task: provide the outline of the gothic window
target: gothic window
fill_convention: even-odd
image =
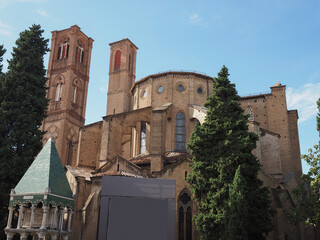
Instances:
[[[61,59],[68,58],[69,49],[69,45],[66,39],[64,42],[65,43],[61,43],[58,50],[58,54],[57,59]]]
[[[140,154],[141,154],[145,153],[146,149],[146,124],[145,122],[141,122],[141,128],[140,143]]]
[[[72,157],[73,149],[73,145],[71,141],[69,141],[68,144],[68,153],[67,164],[70,165],[72,164]]]
[[[254,113],[252,109],[252,108],[249,107],[249,109],[248,107],[245,111],[245,115],[249,115],[248,120],[249,121],[254,121]]]
[[[179,240],[184,240],[184,214],[183,209],[181,206],[179,209]]]
[[[55,101],[60,101],[61,100],[62,90],[62,84],[60,81],[57,85],[56,90]]]
[[[75,56],[76,62],[82,63],[83,61],[84,54],[84,50],[82,46],[82,43],[79,43],[76,49],[76,54]]]
[[[179,230],[179,240],[192,240],[192,205],[191,196],[188,190],[184,189],[180,194],[178,200],[179,215],[178,216],[179,226],[178,224]]]
[[[73,95],[72,102],[75,104],[77,101],[79,88],[78,81],[77,79],[73,81]]]
[[[116,50],[115,56],[114,69],[116,69],[116,70],[120,68],[121,58],[121,52],[119,49],[117,52]]]
[[[73,103],[76,103],[77,93],[77,86],[74,86],[73,95]]]
[[[185,115],[181,112],[179,112],[176,116],[176,150],[179,151],[184,151],[185,149],[186,137],[186,133],[185,128],[186,130],[185,123],[186,125]]]
[[[192,238],[192,212],[190,207],[187,208],[186,219],[186,240],[191,240]]]
[[[130,71],[131,67],[131,55],[129,55],[129,63],[128,68]]]

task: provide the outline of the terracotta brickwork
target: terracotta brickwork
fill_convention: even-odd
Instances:
[[[168,72],[151,75],[135,82],[136,60],[137,48],[128,38],[110,44],[109,86],[106,116],[99,122],[84,126],[84,118],[89,77],[90,57],[93,40],[85,36],[76,25],[69,29],[52,32],[52,48],[48,69],[48,97],[50,101],[48,116],[42,126],[47,132],[45,139],[51,134],[55,140],[63,164],[67,165],[67,175],[76,197],[71,239],[96,239],[98,224],[99,196],[101,189],[101,177],[105,175],[117,175],[129,177],[150,177],[176,179],[176,238],[187,233],[179,231],[179,212],[182,208],[185,215],[187,207],[192,209],[192,215],[197,213],[197,205],[190,201],[182,206],[180,196],[186,197],[191,194],[185,179],[191,171],[189,165],[192,159],[186,148],[187,143],[196,124],[204,122],[207,110],[203,105],[212,91],[213,78],[205,75],[193,72]],[[256,133],[259,137],[256,148],[253,152],[263,165],[259,176],[270,189],[272,205],[277,211],[274,221],[276,227],[267,239],[306,239],[308,233],[303,226],[291,226],[284,217],[284,210],[289,208],[291,203],[282,203],[282,197],[290,192],[296,184],[301,172],[300,150],[297,124],[298,114],[296,110],[287,110],[285,86],[278,83],[271,87],[271,93],[252,96],[242,97],[239,102],[247,115],[249,131]],[[200,239],[199,233],[192,222],[192,239]],[[67,59],[63,48],[64,44],[70,45]],[[77,99],[74,103],[75,86],[77,86]],[[56,92],[62,87],[61,97]],[[79,58],[79,49],[85,53]],[[79,38],[81,42],[81,48],[79,48]],[[83,56],[81,64],[78,60]]]
[[[108,95],[107,108],[107,115],[118,114],[118,113],[127,112],[132,109],[132,99],[129,91],[133,84],[135,80],[136,58],[136,52],[138,48],[128,39],[124,39],[110,44],[111,50],[110,54],[109,79]],[[115,64],[116,56],[118,53],[118,60],[120,63]]]
[[[47,131],[44,137],[44,144],[51,135],[53,137],[63,165],[75,165],[77,156],[77,146],[79,137],[79,128],[83,126],[85,121],[85,115],[90,66],[91,54],[93,40],[85,35],[78,26],[75,25],[68,29],[52,32],[51,47],[47,76],[48,79],[47,84],[48,89],[47,98],[50,99],[47,113],[48,117],[43,121],[42,130]]]

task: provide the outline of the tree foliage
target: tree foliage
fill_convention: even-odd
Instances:
[[[0,228],[3,229],[6,225],[7,208],[9,201],[10,190],[17,184],[42,147],[42,141],[43,132],[39,130],[41,123],[45,117],[45,113],[48,103],[46,96],[46,80],[45,76],[46,72],[43,62],[44,54],[49,51],[48,46],[48,40],[42,37],[43,31],[39,25],[34,25],[28,29],[22,32],[16,42],[16,47],[13,48],[12,58],[9,62],[8,71],[1,79],[0,84],[0,214],[1,224]]]
[[[3,64],[2,65],[3,59],[3,55],[5,54],[6,50],[3,45],[0,45],[0,76],[2,74]]]
[[[243,111],[238,102],[240,98],[237,94],[234,84],[231,84],[228,78],[229,74],[227,69],[224,65],[213,82],[213,94],[209,96],[205,104],[208,109],[205,121],[202,125],[195,127],[188,145],[191,153],[194,157],[191,164],[192,174],[188,177],[188,181],[195,200],[199,208],[199,212],[194,219],[197,227],[202,235],[202,239],[264,239],[266,234],[272,229],[271,219],[273,210],[271,210],[268,189],[262,186],[262,181],[257,178],[258,173],[260,166],[258,159],[252,154],[252,150],[256,147],[256,142],[258,138],[256,134],[248,132],[247,121],[248,116],[243,115]],[[235,225],[244,226],[247,232],[242,238],[230,238],[230,236],[235,236],[239,229]],[[241,206],[242,202],[247,202],[245,206],[237,211],[237,206]],[[230,233],[231,229],[236,232]],[[240,171],[236,174],[237,168]],[[231,198],[237,195],[236,199]],[[240,214],[244,214],[239,218]]]
[[[315,227],[319,225],[320,215],[320,152],[320,142],[314,146],[314,149],[309,149],[307,154],[303,154],[302,157],[308,164],[310,167],[308,174],[302,174],[301,181],[298,185],[293,191],[293,196],[296,204],[290,209],[292,210],[286,214],[291,222],[296,224],[303,221],[308,225],[312,227]],[[319,111],[316,118],[317,120],[317,130],[319,133],[319,139],[320,137],[320,98],[317,102],[317,106]]]

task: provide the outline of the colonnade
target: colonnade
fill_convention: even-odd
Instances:
[[[9,207],[9,214],[7,224],[5,231],[7,236],[7,240],[11,240],[15,234],[19,234],[21,240],[27,240],[27,238],[30,234],[35,237],[33,239],[43,240],[46,236],[50,235],[50,240],[57,240],[59,235],[63,236],[63,240],[68,240],[69,236],[71,232],[71,221],[73,212],[71,208],[61,208],[58,206],[52,207],[46,206],[42,206],[42,219],[35,219],[36,214],[36,209],[41,209],[35,204],[31,204],[30,208],[31,210],[29,222],[25,222],[27,212],[26,211],[27,207],[20,204],[18,211],[19,212],[18,219],[17,227],[12,229],[12,223],[15,207]],[[34,227],[35,223],[40,223],[41,221],[41,225]]]

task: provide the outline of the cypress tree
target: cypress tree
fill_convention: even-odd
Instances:
[[[16,185],[43,146],[41,140],[42,140],[43,132],[39,130],[41,123],[45,117],[45,113],[48,103],[46,96],[46,80],[45,76],[46,72],[43,61],[44,54],[49,51],[48,46],[48,39],[44,39],[42,36],[43,31],[39,25],[34,25],[28,29],[22,32],[16,42],[16,47],[13,48],[12,58],[9,62],[8,71],[2,79],[0,83],[0,94],[1,98],[0,105],[0,204],[1,234],[0,238],[4,240],[4,234],[2,230],[5,228],[7,216],[10,190]]]
[[[2,65],[3,59],[3,55],[5,54],[6,50],[3,45],[0,45],[0,76],[2,74],[3,64]]]
[[[229,190],[229,202],[228,211],[227,216],[228,214],[228,220],[227,233],[230,239],[238,239],[236,240],[248,239],[247,225],[248,221],[248,211],[249,211],[247,202],[245,197],[247,184],[246,181],[242,175],[241,168],[242,165],[239,165]]]
[[[213,82],[213,93],[208,98],[204,106],[208,108],[207,115],[203,124],[196,127],[192,135],[188,146],[192,155],[194,156],[191,164],[192,174],[188,177],[188,181],[195,200],[199,208],[199,212],[194,219],[197,227],[202,235],[202,239],[232,239],[228,233],[228,229],[237,229],[232,225],[246,226],[247,234],[248,237],[243,239],[264,239],[266,234],[272,229],[271,219],[272,212],[267,188],[262,187],[262,181],[257,178],[258,173],[260,166],[258,159],[252,154],[252,150],[256,147],[257,135],[248,131],[247,122],[248,116],[243,115],[243,111],[238,102],[240,98],[237,94],[234,84],[231,84],[228,78],[229,74],[227,69],[224,65]],[[236,188],[241,189],[242,197],[237,199],[241,202],[245,201],[247,204],[246,216],[239,218],[230,215],[230,209],[236,209],[235,204],[241,204],[231,200],[230,192],[234,192]],[[235,180],[235,174],[240,165],[241,167],[241,181],[239,173]],[[239,216],[240,212],[233,213]],[[234,184],[239,181],[238,185]]]

